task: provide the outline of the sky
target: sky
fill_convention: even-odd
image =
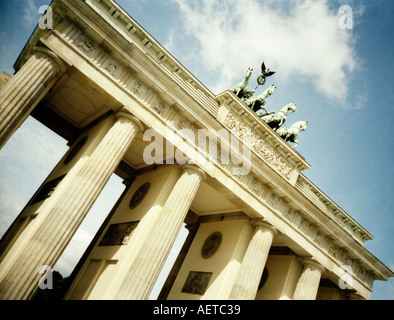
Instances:
[[[219,94],[241,81],[248,67],[254,68],[249,87],[255,87],[262,61],[277,73],[268,79],[266,85],[258,88],[256,95],[273,83],[277,87],[273,95],[267,99],[266,110],[277,110],[293,101],[297,104],[297,112],[288,116],[287,125],[300,120],[308,120],[308,131],[300,133],[298,151],[312,167],[302,173],[345,211],[373,235],[374,239],[366,242],[364,247],[394,271],[394,221],[393,217],[394,199],[392,195],[394,168],[391,164],[394,144],[392,121],[394,117],[393,58],[394,2],[390,0],[359,1],[291,0],[126,0],[117,0],[121,6],[214,94]],[[0,236],[4,233],[40,185],[68,149],[66,142],[29,117],[0,152]],[[39,7],[50,3],[46,0],[0,1],[0,70],[13,74],[13,64],[30,36],[40,17]],[[65,275],[70,272],[105,217],[123,190],[120,179],[114,176],[107,185],[56,267]],[[394,300],[394,279],[387,282],[375,280],[372,297],[377,300]],[[339,9],[344,5],[351,9],[352,19],[345,19],[345,12]]]

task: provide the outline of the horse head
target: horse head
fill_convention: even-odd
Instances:
[[[276,87],[275,85],[271,85],[267,90],[268,90],[268,94],[270,95],[275,91]]]
[[[296,105],[294,102],[291,102],[291,103],[287,105],[288,110],[294,112],[298,111],[297,110]]]
[[[299,121],[295,123],[294,123],[292,127],[299,128],[301,130],[306,131],[306,129],[307,131],[308,121]]]
[[[273,85],[271,86],[264,91],[260,96],[260,98],[264,99],[269,96],[273,94],[273,93],[276,88],[276,87],[277,86]]]
[[[289,111],[296,112],[296,104],[293,102],[291,102],[291,103],[287,105],[280,110],[280,112],[285,114],[286,116]]]
[[[250,78],[251,75],[253,71],[253,70],[254,69],[249,67],[247,70],[246,74],[246,78]]]
[[[231,91],[235,93],[239,98],[243,98],[246,93],[247,89],[248,89],[249,79],[253,71],[253,69],[252,68],[248,68],[248,69],[245,76],[242,81],[232,87]]]

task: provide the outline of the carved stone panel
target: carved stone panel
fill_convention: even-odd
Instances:
[[[122,72],[123,71],[123,67],[115,60],[111,58],[110,58],[106,60],[103,65],[104,69],[112,76],[116,78],[118,78]]]
[[[212,272],[202,272],[190,271],[190,272],[183,287],[181,291],[185,293],[195,294],[200,295],[204,295],[208,286],[210,279],[212,275]]]
[[[85,54],[90,57],[92,56],[94,52],[98,49],[98,46],[94,41],[84,34],[81,34],[76,41],[76,47],[80,50]]]
[[[29,205],[32,205],[44,200],[45,200],[51,196],[60,182],[62,181],[65,176],[66,175],[63,175],[50,181],[44,184],[42,188],[39,191],[34,197],[32,200]]]
[[[99,246],[106,246],[123,245],[127,245],[132,235],[132,233],[138,225],[138,221],[130,222],[110,225],[99,244]]]
[[[283,155],[279,152],[254,130],[251,130],[251,135],[250,140],[251,148],[268,163],[272,167],[289,181],[291,174],[295,169],[294,165],[290,164]],[[246,130],[250,130],[250,127],[244,123],[242,119],[240,119],[236,116],[233,113],[229,112],[223,123],[225,125],[237,136],[241,139],[243,138],[242,132]]]
[[[133,209],[137,207],[142,201],[148,192],[150,187],[150,183],[148,182],[146,183],[145,183],[141,186],[139,188],[134,194],[131,199],[129,205],[130,209]]]
[[[206,239],[202,247],[201,254],[203,258],[207,259],[211,257],[216,253],[220,246],[222,241],[222,234],[219,232],[214,232]]]
[[[153,111],[154,109],[156,113],[162,116],[165,116],[168,110],[167,106],[162,102],[160,102],[158,103],[153,105]]]

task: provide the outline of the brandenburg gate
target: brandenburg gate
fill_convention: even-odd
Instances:
[[[50,7],[54,24],[51,29],[36,28],[15,63],[15,74],[0,91],[0,146],[1,148],[29,115],[35,118],[68,141],[70,149],[52,171],[2,238],[0,244],[0,299],[32,299],[38,288],[41,266],[54,266],[111,176],[115,174],[124,180],[125,190],[97,233],[72,275],[72,282],[64,298],[72,300],[97,299],[147,299],[159,275],[181,228],[185,223],[189,234],[159,295],[159,299],[258,299],[327,299],[370,299],[374,280],[388,280],[394,274],[364,247],[364,242],[373,238],[369,233],[302,174],[310,167],[306,160],[231,89],[215,96],[118,5],[112,0],[54,0]]]

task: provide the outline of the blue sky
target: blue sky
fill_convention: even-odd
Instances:
[[[262,60],[277,73],[267,81],[267,85],[275,84],[277,88],[274,94],[267,99],[267,111],[276,110],[294,100],[298,111],[288,117],[288,125],[299,120],[309,120],[308,130],[300,134],[300,144],[297,149],[312,167],[303,173],[324,192],[374,236],[373,240],[366,242],[365,247],[390,268],[394,269],[393,237],[394,225],[393,217],[394,199],[392,193],[394,170],[392,165],[394,140],[391,122],[394,116],[393,73],[393,58],[394,3],[390,0],[361,1],[219,0],[185,1],[177,0],[118,0],[119,4],[146,30],[164,46],[213,93],[218,94],[240,81],[249,66],[255,70],[251,78],[251,87],[255,83]],[[65,141],[49,132],[30,117],[0,153],[0,234],[1,236],[67,149]],[[45,0],[17,0],[0,2],[0,70],[13,74],[12,66],[40,18],[37,8],[50,2]],[[59,269],[65,272],[71,269],[103,218],[110,210],[123,188],[118,178],[113,177],[84,223],[74,241],[59,263]],[[394,299],[394,279],[387,282],[375,281],[372,299]],[[353,9],[353,29],[343,31],[337,23],[341,16],[337,11],[344,3]]]

